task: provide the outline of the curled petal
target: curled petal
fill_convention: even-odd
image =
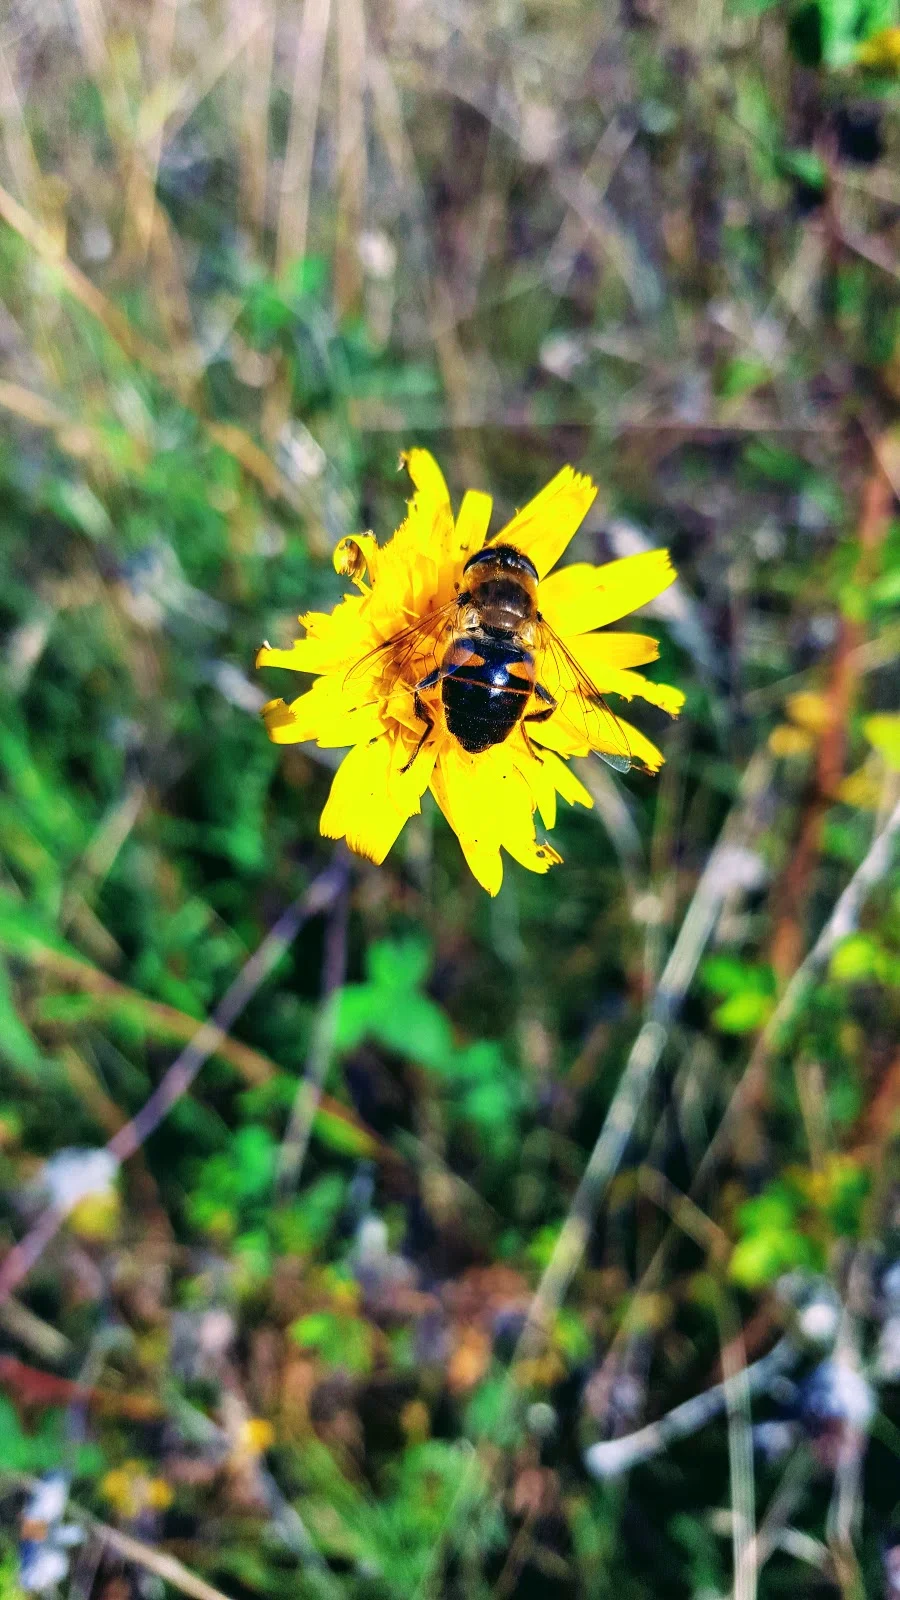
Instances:
[[[530,557],[542,579],[551,570],[567,547],[597,495],[597,488],[589,478],[566,466],[491,540],[492,544],[510,544]]]
[[[407,773],[400,770],[408,758],[404,744],[386,733],[369,743],[358,745],[349,752],[335,776],[320,822],[320,833],[327,838],[345,838],[349,847],[377,864],[382,863],[409,817],[419,812],[422,794],[428,785],[435,756],[424,750]]]
[[[525,869],[538,874],[545,874],[552,866],[562,864],[563,858],[553,846],[546,842],[539,842],[536,838],[532,827],[530,837],[517,831],[511,833],[504,840],[504,847]]]
[[[373,583],[377,582],[379,549],[372,531],[342,538],[335,548],[333,559],[334,568],[338,574],[349,578],[362,588],[367,573]]]
[[[590,632],[620,618],[652,600],[670,586],[676,577],[668,550],[650,550],[600,566],[581,563],[570,565],[553,574],[541,584],[539,602],[542,615],[553,629],[565,637]]]

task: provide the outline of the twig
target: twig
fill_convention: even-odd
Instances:
[[[0,1306],[0,1328],[9,1337],[30,1349],[43,1360],[55,1365],[65,1363],[72,1352],[71,1340],[11,1295]]]
[[[201,1025],[139,1112],[110,1139],[105,1148],[120,1163],[135,1153],[187,1090],[209,1057],[220,1047],[228,1031],[308,919],[324,911],[332,903],[343,881],[343,870],[332,866],[319,875],[305,892],[281,916],[225,993],[211,1020]],[[65,1220],[71,1206],[54,1205],[47,1208],[29,1232],[14,1246],[0,1266],[0,1303],[27,1276]]]
[[[30,934],[7,945],[9,954],[36,970],[73,986],[96,1001],[100,1013],[113,1015],[126,1013],[139,1020],[151,1035],[162,1040],[191,1041],[199,1028],[197,1019],[166,1004],[146,997],[80,958],[58,950]],[[241,1041],[224,1035],[211,1052],[228,1064],[250,1085],[256,1086],[270,1082],[279,1070],[270,1057]],[[323,1094],[320,1099],[321,1110],[346,1123],[355,1133],[371,1142],[372,1153],[382,1160],[397,1160],[394,1151],[369,1130],[351,1109],[333,1097]]]
[[[777,906],[770,956],[776,975],[782,978],[795,969],[803,946],[803,917],[818,856],[826,814],[843,776],[848,728],[856,694],[859,672],[856,652],[864,640],[860,624],[853,619],[842,616],[827,693],[828,721],[819,742],[812,792],[804,812],[799,837],[791,853],[776,900]],[[861,586],[871,580],[875,553],[885,536],[890,520],[893,490],[881,464],[876,441],[872,441],[875,460],[864,487],[857,534],[860,551],[854,579]]]
[[[752,1103],[765,1076],[770,1055],[780,1044],[812,982],[841,940],[856,929],[860,913],[871,889],[884,878],[890,870],[894,837],[900,830],[900,806],[898,802],[885,825],[873,841],[864,859],[837,900],[814,945],[791,978],[757,1040],[746,1068],[733,1093],[714,1136],[699,1166],[692,1189],[700,1184],[730,1135],[734,1118],[748,1100]]]
[[[665,968],[647,1017],[633,1045],[617,1089],[549,1261],[536,1290],[505,1381],[503,1404],[507,1407],[513,1394],[517,1370],[539,1345],[582,1260],[600,1202],[619,1165],[668,1038],[669,1027],[687,991],[726,897],[748,865],[748,847],[760,825],[757,815],[760,799],[767,789],[772,766],[769,756],[757,753],[744,772],[740,798],[729,817],[705,867]],[[415,1593],[425,1596],[459,1509],[469,1496],[480,1464],[476,1454],[463,1476],[431,1563]]]
[[[751,1390],[744,1343],[739,1326],[725,1327],[726,1304],[722,1305],[720,1316],[723,1387],[728,1424],[728,1449],[733,1519],[732,1534],[734,1600],[755,1600],[757,1589],[756,1527],[756,1509],[752,1435]]]
[[[746,866],[745,855],[748,840],[756,832],[756,804],[767,785],[771,766],[767,756],[756,756],[745,771],[740,802],[730,816],[704,870],[649,1008],[649,1014],[633,1045],[607,1115],[573,1199],[563,1228],[534,1296],[513,1366],[534,1348],[549,1323],[552,1312],[559,1306],[581,1261],[602,1196],[617,1171],[668,1038],[669,1027],[689,987],[706,944],[713,933],[723,902]]]
[[[742,1390],[747,1399],[753,1394],[765,1392],[772,1382],[796,1365],[798,1353],[791,1340],[783,1338],[759,1361],[735,1371],[720,1383],[687,1400],[653,1423],[625,1436],[593,1445],[585,1453],[585,1463],[592,1476],[602,1479],[616,1477],[665,1450],[670,1444],[697,1432],[738,1398],[737,1391]]]
[[[194,1600],[228,1600],[224,1593],[193,1572],[177,1558],[111,1526],[88,1517],[78,1511],[79,1518],[83,1520],[92,1533],[104,1546],[120,1555],[126,1560],[154,1574]]]
[[[332,905],[326,933],[323,967],[322,998],[317,1018],[307,1067],[298,1085],[280,1152],[276,1186],[277,1197],[282,1200],[297,1186],[331,1059],[336,1029],[338,993],[345,979],[347,956],[348,877],[346,860],[341,860],[342,879]]]

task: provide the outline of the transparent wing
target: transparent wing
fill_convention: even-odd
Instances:
[[[418,649],[427,645],[436,657],[437,641],[453,622],[459,610],[458,600],[454,598],[372,648],[349,669],[344,680],[345,687],[352,688],[379,660],[386,671],[389,665],[397,678],[402,678],[410,661]]]
[[[619,772],[628,772],[635,763],[625,730],[589,677],[550,625],[542,620],[538,623],[540,651],[543,657],[539,665],[539,681],[558,703],[548,722],[567,728],[578,738],[589,745],[605,762]]]

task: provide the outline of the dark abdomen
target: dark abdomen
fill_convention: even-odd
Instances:
[[[442,681],[442,698],[448,730],[468,753],[482,752],[506,739],[522,716],[532,691],[534,670],[531,655],[513,642],[469,635],[457,640],[446,656]]]

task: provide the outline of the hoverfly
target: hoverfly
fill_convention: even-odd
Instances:
[[[528,725],[547,722],[553,717],[593,748],[600,742],[608,747],[597,754],[617,771],[628,772],[633,762],[625,731],[574,657],[537,609],[538,572],[529,558],[510,544],[488,545],[468,559],[463,570],[464,588],[449,602],[375,647],[347,675],[351,679],[384,655],[398,677],[427,641],[437,650],[435,640],[450,635],[435,666],[411,685],[416,717],[425,727],[405,771],[410,768],[432,732],[435,722],[426,697],[439,689],[447,729],[465,751],[476,754],[504,742],[519,724],[528,742]],[[552,687],[537,678],[536,655],[552,675]]]

